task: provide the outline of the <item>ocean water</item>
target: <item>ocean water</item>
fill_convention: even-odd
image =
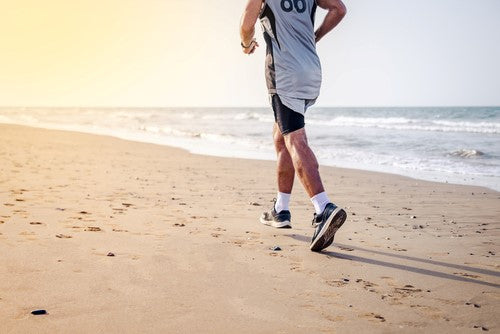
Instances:
[[[426,180],[484,186],[500,191],[500,107],[427,107],[423,108],[312,108],[306,114],[306,128],[310,144],[316,153],[321,164],[327,165],[393,173]],[[194,153],[229,157],[275,159],[271,133],[274,120],[270,108],[158,108],[136,109],[112,108],[1,108],[0,113],[0,123],[5,123],[109,135],[121,138],[184,148]]]

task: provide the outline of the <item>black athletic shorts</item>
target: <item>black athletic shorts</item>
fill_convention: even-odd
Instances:
[[[304,128],[305,124],[304,117],[303,115],[299,113],[294,111],[283,104],[281,100],[277,94],[273,94],[271,97],[272,106],[274,113],[275,121],[278,125],[282,135],[285,135],[300,129]]]

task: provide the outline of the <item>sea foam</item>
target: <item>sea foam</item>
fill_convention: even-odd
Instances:
[[[313,108],[306,112],[306,129],[309,141],[322,164],[387,172],[436,181],[481,185],[500,190],[500,108]],[[113,136],[125,139],[179,147],[196,153],[232,157],[270,159],[275,159],[272,132],[274,117],[270,108],[143,108],[139,109],[115,108],[102,109],[94,108],[0,108],[0,122]]]

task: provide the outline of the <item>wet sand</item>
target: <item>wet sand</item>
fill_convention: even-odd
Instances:
[[[497,255],[500,247],[500,193],[484,188],[427,182],[394,175],[326,167],[320,169],[331,199],[348,210],[348,221],[337,234],[334,245],[320,254],[309,252],[313,207],[297,180],[291,203],[293,229],[273,229],[257,222],[261,212],[269,208],[275,195],[274,162],[194,155],[179,149],[121,140],[109,137],[0,124],[0,333],[171,333],[175,332],[242,333],[401,333],[441,332],[445,333],[500,332],[500,262]],[[32,310],[47,310],[46,315],[31,315]],[[282,251],[271,251],[272,246],[279,246]]]

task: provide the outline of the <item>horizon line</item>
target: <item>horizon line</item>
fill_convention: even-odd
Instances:
[[[18,106],[12,105],[10,106],[0,106],[0,109],[17,108],[15,109],[26,108],[34,108],[32,109],[41,108],[66,109],[74,108],[75,109],[83,108],[104,109],[170,109],[174,108],[185,109],[193,108],[216,109],[229,109],[233,108],[240,109],[253,109],[271,108],[267,105],[257,106],[184,106],[179,105],[175,106],[123,106],[115,105],[117,106],[109,105],[101,106],[97,105],[77,106],[73,105],[63,106],[35,105],[31,106]],[[336,106],[312,106],[311,109],[330,108],[500,108],[500,105],[356,105],[338,105]]]

